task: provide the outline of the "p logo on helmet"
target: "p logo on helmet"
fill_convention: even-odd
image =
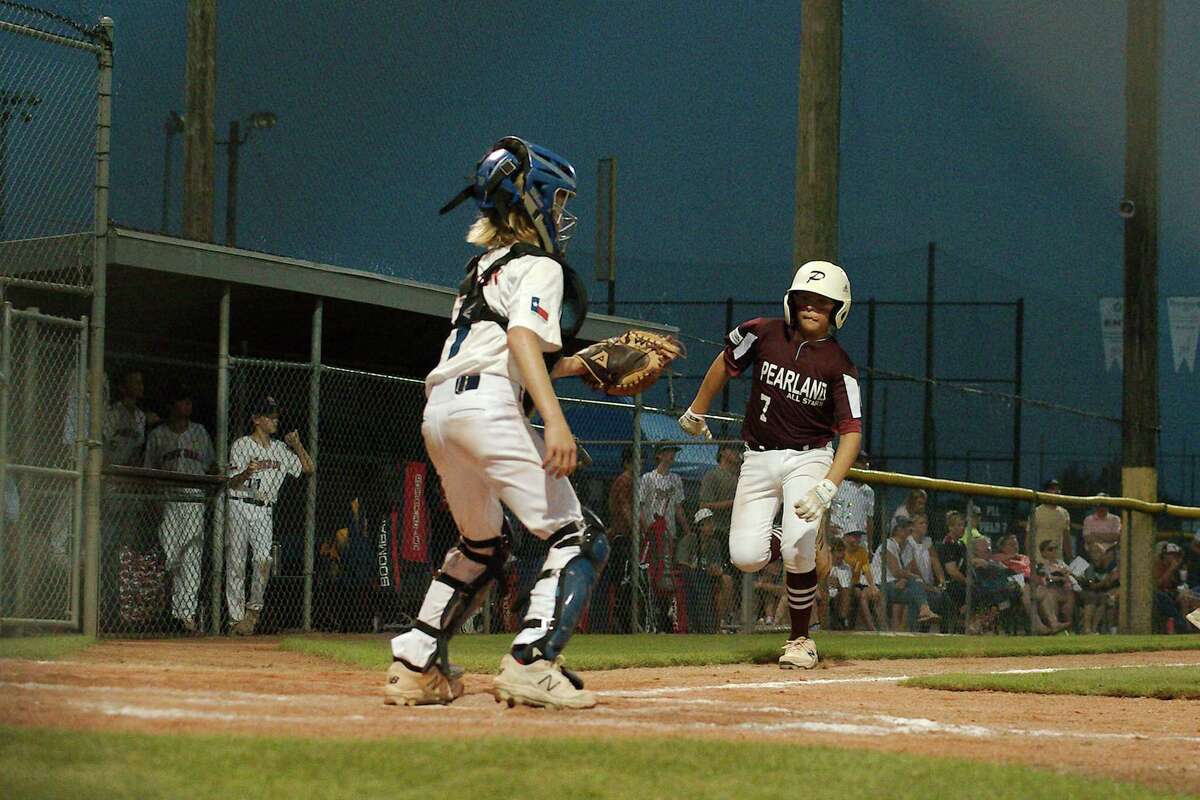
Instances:
[[[850,283],[845,271],[835,264],[825,261],[810,261],[801,266],[796,272],[790,287],[783,297],[784,315],[787,324],[792,325],[792,313],[790,303],[790,294],[799,291],[807,291],[827,297],[836,303],[832,323],[838,329],[844,328],[852,302]]]

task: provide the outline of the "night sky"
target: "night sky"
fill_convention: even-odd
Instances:
[[[263,108],[279,115],[275,129],[256,133],[242,152],[239,236],[241,246],[444,284],[456,283],[471,249],[461,239],[470,215],[435,216],[491,141],[506,133],[524,136],[567,155],[580,171],[580,231],[570,253],[580,273],[592,273],[595,160],[609,155],[618,159],[618,300],[780,297],[790,277],[800,13],[798,3],[538,3],[232,2],[219,3],[217,137],[223,139],[228,121]],[[1122,222],[1115,212],[1123,186],[1125,3],[993,0],[986,2],[845,3],[841,141],[840,260],[851,275],[856,299],[923,300],[927,241],[937,241],[939,300],[1026,300],[1025,395],[1119,416],[1121,375],[1103,368],[1097,300],[1122,293]],[[1165,297],[1200,294],[1200,94],[1200,3],[1168,0],[1162,86],[1160,263],[1161,317],[1160,383],[1164,455],[1196,451],[1197,375],[1173,372]],[[164,117],[184,105],[185,2],[64,2],[56,5],[78,17],[109,13],[116,21],[116,87],[113,144],[113,217],[136,228],[158,228]],[[1006,378],[1012,374],[1011,312],[944,309],[937,315],[938,373],[948,377]],[[1100,461],[1120,451],[1117,426],[1031,409],[1025,415],[1026,484],[1042,479],[1071,461]],[[1004,404],[938,391],[940,456],[1007,449],[1011,412]],[[923,372],[923,311],[890,309],[879,316],[878,367],[909,373]],[[920,388],[893,384],[887,446],[900,453],[919,452]],[[686,332],[715,340],[723,334],[724,313],[643,307],[623,309],[685,325]],[[854,310],[842,339],[856,361],[866,360],[865,304]],[[1166,457],[1163,490],[1186,501],[1189,477],[1180,460]],[[689,370],[701,371],[715,349],[694,342]],[[777,306],[743,305],[738,317],[777,312]],[[218,149],[217,196],[224,196],[224,153]],[[974,475],[1007,482],[1007,466]],[[941,473],[959,477],[965,467],[947,463]],[[217,202],[217,239],[222,237],[223,203]]]

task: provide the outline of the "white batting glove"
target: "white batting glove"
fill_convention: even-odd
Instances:
[[[830,506],[838,488],[832,481],[825,479],[815,485],[808,495],[795,503],[794,508],[797,516],[806,521],[813,521],[819,518]]]
[[[701,436],[705,439],[710,440],[713,438],[705,420],[701,416],[694,413],[690,407],[680,416],[678,421],[681,429],[691,436]]]

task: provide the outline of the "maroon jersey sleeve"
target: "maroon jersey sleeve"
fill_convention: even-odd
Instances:
[[[761,318],[756,318],[742,323],[727,334],[724,356],[726,366],[731,376],[738,376],[756,360],[757,350],[757,344],[762,335],[761,329],[765,320]]]

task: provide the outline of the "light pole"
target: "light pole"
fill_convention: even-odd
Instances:
[[[160,233],[168,234],[170,198],[170,186],[172,173],[173,141],[175,135],[183,132],[185,127],[185,120],[177,111],[170,111],[164,123],[164,165],[162,183],[162,195]]]
[[[16,120],[24,124],[31,122],[34,117],[31,109],[41,103],[40,97],[28,91],[0,89],[0,239],[5,238],[6,207],[7,153],[8,125],[11,121]]]
[[[238,152],[241,145],[245,143],[255,129],[272,129],[276,122],[276,115],[268,111],[260,111],[249,115],[245,120],[249,126],[244,135],[240,131],[240,120],[230,121],[228,139],[224,142],[218,142],[226,145],[228,159],[225,240],[227,246],[236,246],[236,234],[238,175]]]

